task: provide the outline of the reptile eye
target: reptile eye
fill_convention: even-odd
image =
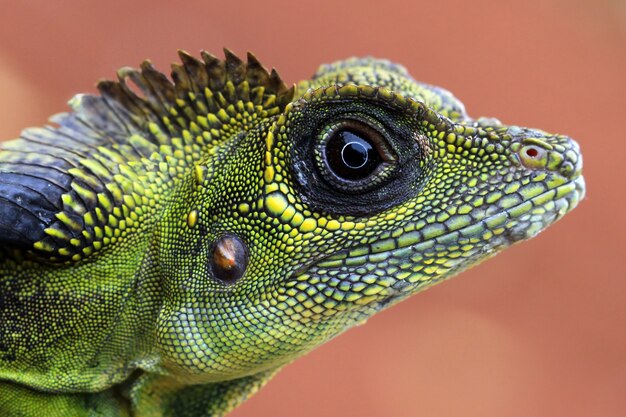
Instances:
[[[389,144],[379,126],[375,127],[363,121],[352,119],[345,119],[328,126],[321,133],[322,139],[320,153],[322,157],[321,170],[325,179],[337,188],[347,192],[357,192],[374,185],[386,175],[382,175],[394,160]]]
[[[326,146],[325,153],[326,160],[333,173],[342,178],[350,180],[358,180],[368,177],[380,164],[382,160],[375,146],[370,138],[369,132],[361,132],[348,128],[341,128],[333,133]]]

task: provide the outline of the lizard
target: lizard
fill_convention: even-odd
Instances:
[[[312,78],[288,87],[275,70],[269,71],[250,53],[244,61],[227,49],[223,60],[203,51],[198,59],[182,51],[168,78],[146,60],[139,69],[121,68],[116,81],[99,81],[97,94],[79,94],[70,101],[71,111],[51,118],[52,125],[24,130],[20,137],[0,145],[0,416],[199,417],[225,415],[260,389],[280,368],[378,312],[496,254],[515,243],[529,239],[573,209],[585,194],[579,145],[567,136],[506,124],[494,118],[470,118],[460,100],[445,89],[414,80],[402,65],[374,58],[353,58],[321,66]]]

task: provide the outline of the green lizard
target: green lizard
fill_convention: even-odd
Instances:
[[[74,111],[54,117],[55,126],[26,130],[19,139],[3,143],[0,149],[0,416],[136,416],[222,416],[253,394],[282,366],[387,307],[493,255],[516,242],[530,238],[574,208],[585,192],[578,146],[570,137],[502,124],[495,119],[470,119],[461,103],[447,90],[414,81],[402,66],[378,59],[351,59],[321,67],[313,78],[288,89],[275,71],[267,72],[252,54],[245,63],[227,50],[225,61],[202,52],[202,61],[180,52],[182,63],[173,65],[172,82],[145,61],[140,70],[121,68],[118,81],[99,82],[100,95],[77,95],[70,103]]]

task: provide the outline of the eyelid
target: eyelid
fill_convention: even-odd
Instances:
[[[383,160],[391,162],[396,160],[396,155],[391,145],[391,141],[389,137],[389,130],[384,127],[379,121],[367,115],[358,113],[348,114],[331,123],[326,125],[321,129],[318,138],[323,141],[328,139],[334,131],[346,126],[353,127],[357,130],[363,130],[374,133],[373,137],[377,140],[372,140]]]

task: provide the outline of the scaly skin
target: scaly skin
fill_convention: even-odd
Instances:
[[[20,139],[1,144],[0,153],[0,416],[222,416],[255,392],[282,366],[388,306],[470,267],[516,242],[530,238],[574,208],[584,193],[579,147],[569,137],[501,124],[495,119],[470,119],[460,102],[447,91],[414,81],[402,67],[376,59],[353,59],[322,67],[314,77],[289,90],[274,72],[268,73],[251,54],[245,64],[227,50],[224,62],[204,52],[201,62],[181,52],[182,65],[173,65],[173,84],[147,62],[139,70],[121,69],[118,82],[100,82],[100,96],[79,95],[71,101],[73,112],[55,117],[58,126],[26,130]],[[372,146],[362,169],[360,149]],[[366,138],[366,145],[354,143],[355,136]]]

